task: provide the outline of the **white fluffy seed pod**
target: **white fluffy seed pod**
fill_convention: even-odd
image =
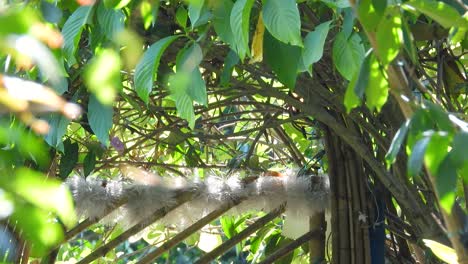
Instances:
[[[119,209],[118,214],[120,215],[113,217],[118,221],[122,221],[125,227],[129,227],[147,218],[158,210],[164,207],[173,205],[176,203],[174,198],[175,194],[174,190],[171,189],[164,186],[160,186],[142,185],[132,184],[125,187],[125,192],[128,196],[128,202]]]
[[[117,181],[108,181],[91,178],[85,179],[78,176],[72,176],[67,179],[66,183],[70,189],[74,199],[77,213],[80,217],[87,217],[92,220],[102,218],[110,209],[114,207],[116,202],[123,196],[123,186],[121,182]]]
[[[175,210],[169,213],[162,221],[163,224],[168,225],[174,225],[181,230],[187,227],[221,206],[223,203],[232,201],[240,195],[242,188],[241,180],[237,176],[233,176],[226,179],[221,177],[209,176],[202,182],[195,183],[195,185],[198,190],[197,195],[190,201],[184,204]]]

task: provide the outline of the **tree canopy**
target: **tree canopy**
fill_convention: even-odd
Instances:
[[[6,261],[42,259],[43,263],[88,263],[99,258],[104,263],[204,263],[216,259],[222,263],[270,262],[295,263],[328,261],[338,263],[383,263],[384,258],[396,263],[468,262],[466,221],[468,162],[467,86],[468,6],[462,0],[359,0],[186,0],[84,0],[70,1],[0,1],[0,223],[17,241]],[[281,230],[285,223],[282,209],[233,215],[223,214],[240,202],[233,202],[209,212],[185,230],[178,230],[168,223],[151,222],[130,227],[98,223],[102,219],[80,219],[75,213],[76,197],[62,184],[74,175],[96,180],[103,189],[123,177],[125,182],[160,175],[162,179],[178,176],[193,182],[217,174],[221,179],[237,173],[247,183],[251,176],[279,177],[287,169],[294,169],[298,175],[328,175],[330,186],[329,218],[326,222],[324,213],[297,217],[308,231],[296,239],[286,238]],[[165,204],[151,219],[158,220],[175,208]],[[187,193],[176,198],[180,204],[194,198]],[[115,208],[130,201],[113,202]]]

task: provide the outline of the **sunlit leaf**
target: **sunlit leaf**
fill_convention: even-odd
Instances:
[[[3,149],[8,149],[8,145],[14,147],[18,149],[19,153],[26,157],[29,157],[34,160],[40,165],[44,165],[48,160],[47,149],[45,145],[41,139],[33,133],[29,132],[23,127],[19,126],[15,124],[9,124],[4,122],[0,122],[0,143],[3,147]]]
[[[4,10],[0,16],[0,25],[2,25],[0,28],[0,37],[4,37],[11,34],[23,34],[27,33],[34,23],[35,23],[39,20],[37,15],[32,9],[28,8],[8,8]]]
[[[126,29],[124,29],[114,36],[114,40],[118,45],[122,46],[121,52],[123,61],[127,69],[131,69],[133,70],[141,58],[143,52],[142,47],[144,46],[141,38],[136,32]]]
[[[114,101],[117,93],[122,89],[122,85],[120,76],[121,64],[120,56],[112,49],[104,49],[94,58],[86,68],[84,75],[86,84],[88,88],[96,97],[100,102],[106,105],[111,105]]]
[[[25,240],[29,241],[32,245],[30,255],[33,257],[38,257],[43,256],[48,253],[48,251],[60,243],[64,237],[61,225],[57,222],[51,220],[49,213],[31,205],[32,204],[20,204],[15,207],[15,211],[10,217],[10,222],[15,224],[17,229],[22,230],[22,234]],[[56,198],[63,198],[61,197],[53,197]]]
[[[389,85],[387,80],[383,73],[379,63],[375,57],[375,56],[371,55],[370,60],[370,68],[368,78],[368,83],[365,90],[366,99],[366,103],[367,107],[371,110],[377,109],[377,111],[381,111],[380,110],[387,100],[388,96]]]
[[[131,1],[132,0],[105,0],[103,1],[106,8],[110,8],[119,9],[123,8],[128,5]]]
[[[438,23],[444,27],[449,28],[453,26],[457,26],[468,27],[468,21],[464,20],[457,10],[448,4],[442,1],[428,0],[411,0],[407,2],[402,6],[408,7],[408,11],[414,9],[422,13],[438,22]]]
[[[205,252],[209,252],[219,246],[222,242],[221,236],[218,234],[214,234],[202,231],[200,234],[199,242],[198,247],[199,248]]]
[[[356,10],[357,8],[357,15],[359,19],[360,24],[361,23],[365,30],[372,33],[376,31],[379,24],[379,22],[381,18],[381,14],[377,13],[376,9],[373,4],[373,0],[361,0],[358,4]]]
[[[63,48],[65,57],[69,66],[76,64],[75,54],[79,41],[81,37],[81,33],[90,16],[94,6],[81,6],[68,18],[63,27],[62,32],[64,39],[64,46]]]
[[[134,78],[135,88],[140,98],[147,104],[149,99],[149,94],[152,90],[154,81],[157,77],[159,62],[160,64],[160,59],[165,49],[175,40],[180,36],[169,36],[158,41],[152,45],[150,47],[143,55],[142,59],[140,61],[136,66]]]
[[[447,263],[458,263],[456,253],[454,249],[446,246],[438,242],[431,240],[427,239],[423,239],[424,244],[431,249],[434,254],[440,259],[446,262]]]
[[[406,120],[397,132],[393,138],[392,143],[389,148],[387,154],[385,155],[385,159],[387,162],[387,166],[394,163],[398,154],[399,151],[400,153],[401,145],[402,145],[408,131],[409,126],[410,124],[410,120]]]
[[[91,95],[89,100],[88,107],[88,118],[89,124],[91,128],[97,137],[100,142],[106,146],[110,145],[109,144],[109,131],[112,126],[113,122],[113,110],[112,106],[103,105],[94,95]]]
[[[59,216],[60,218],[67,227],[71,227],[76,221],[76,216],[74,210],[72,197],[68,189],[59,181],[45,178],[44,174],[25,168],[20,168],[13,173],[15,174],[8,177],[3,177],[1,181],[3,187],[19,196],[28,202],[46,211],[51,211]]]
[[[396,6],[391,8],[387,8],[377,28],[376,37],[379,57],[383,65],[385,66],[392,62],[398,54],[403,42],[402,19],[399,7]]]
[[[230,24],[234,38],[234,42],[235,44],[233,48],[238,52],[239,58],[243,61],[246,55],[249,55],[249,30],[250,14],[254,0],[237,0],[232,9],[230,19]]]
[[[264,23],[266,28],[273,37],[287,44],[298,46],[303,46],[300,30],[301,28],[301,22],[298,8],[295,0],[266,0],[262,10]]]
[[[424,161],[427,168],[432,175],[436,174],[441,163],[447,155],[451,138],[447,133],[443,132],[439,132],[437,133],[432,133],[430,142],[427,146],[426,151],[424,158]]]
[[[64,93],[68,88],[67,82],[64,77],[65,74],[62,67],[58,63],[51,51],[41,42],[34,38],[27,35],[23,35],[21,36],[10,36],[4,43],[17,51],[21,54],[30,58],[32,62],[38,66],[41,72],[41,77],[42,81],[49,82],[53,89],[60,94]]]
[[[155,24],[157,18],[157,14],[159,7],[159,0],[154,1],[148,0],[142,0],[140,4],[140,13],[143,20],[145,30],[151,28],[149,27]]]
[[[435,183],[436,187],[439,197],[440,201],[439,202],[442,207],[446,212],[451,213],[452,207],[455,201],[456,195],[456,186],[457,180],[456,165],[451,157],[451,153],[449,153],[441,163],[439,166],[437,174],[435,175],[436,179]]]

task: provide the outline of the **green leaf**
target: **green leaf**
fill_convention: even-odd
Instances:
[[[297,46],[288,45],[278,40],[272,36],[267,32],[265,32],[264,39],[264,58],[267,63],[271,68],[278,78],[278,80],[289,88],[294,89],[296,81],[298,70],[298,63],[301,57],[301,48]]]
[[[411,154],[408,160],[408,175],[409,177],[413,177],[417,175],[420,171],[421,170],[427,145],[428,145],[431,139],[431,136],[427,136],[416,142],[411,151]]]
[[[334,9],[338,8],[342,8],[342,9],[350,7],[350,5],[349,0],[322,0],[320,1],[326,4],[330,7]]]
[[[199,23],[198,23],[202,13],[204,5],[205,0],[192,0],[189,2],[188,11],[188,17],[190,18],[191,24],[192,29],[199,25]]]
[[[50,126],[49,132],[48,133],[45,137],[45,141],[51,146],[63,152],[63,148],[62,139],[65,133],[70,122],[71,121],[62,115],[57,113],[53,113],[46,119],[48,122]]]
[[[468,162],[468,132],[460,131],[454,137],[452,142],[452,146],[451,155],[452,159],[458,168],[462,167],[462,166]]]
[[[357,15],[361,24],[364,28],[367,31],[371,33],[375,32],[382,16],[378,13],[377,12],[372,2],[374,1],[370,0],[361,0],[358,4],[356,10],[357,8]]]
[[[366,100],[366,104],[369,109],[372,110],[376,108],[378,112],[387,100],[388,94],[389,84],[382,71],[379,63],[371,53],[370,64],[370,70],[368,84],[365,90]]]
[[[113,110],[112,106],[108,105],[104,105],[100,103],[98,99],[93,95],[91,95],[89,100],[88,107],[88,118],[89,124],[91,128],[97,137],[100,142],[106,146],[110,145],[109,144],[109,131],[112,126],[113,122]]]
[[[402,19],[399,7],[395,6],[387,8],[383,16],[380,20],[379,26],[377,27],[376,38],[379,57],[383,65],[385,66],[389,64],[393,61],[398,54],[403,42]]]
[[[41,173],[25,168],[20,168],[10,177],[1,177],[2,187],[19,196],[28,202],[44,210],[52,212],[59,216],[62,222],[68,227],[75,225],[76,217],[74,210],[72,197],[68,189],[63,186],[61,182],[53,179],[47,178]]]
[[[155,1],[143,0],[140,5],[140,12],[144,25],[145,30],[148,30],[151,26],[155,24],[157,17],[160,2],[159,0]]]
[[[88,64],[84,72],[85,82],[88,88],[96,97],[100,102],[106,105],[111,105],[114,101],[117,93],[122,89],[122,85],[120,76],[121,64],[121,60],[119,54],[111,49],[104,49]]]
[[[105,34],[108,39],[113,39],[117,33],[121,32],[124,28],[125,24],[125,15],[121,9],[109,9],[104,6],[104,4],[99,4],[97,10],[97,19],[102,32]]]
[[[432,240],[427,239],[423,239],[424,244],[431,249],[431,250],[438,258],[447,263],[458,263],[456,253],[454,249]]]
[[[195,43],[193,43],[190,47],[181,51],[177,58],[177,71],[180,71],[191,72],[198,67],[203,58],[203,55],[202,50],[199,44]]]
[[[166,48],[175,40],[180,36],[169,36],[158,41],[152,45],[150,47],[143,55],[142,59],[140,61],[137,65],[135,71],[134,80],[135,88],[139,97],[147,104],[149,99],[149,95],[152,89],[154,81],[157,77],[157,72],[161,57]]]
[[[263,6],[262,12],[264,24],[266,28],[273,37],[287,44],[298,46],[302,47],[301,28],[301,22],[298,8],[295,0],[266,0]]]
[[[349,83],[346,89],[344,100],[344,104],[346,108],[348,114],[351,110],[360,105],[361,101],[361,99],[356,95],[355,91],[355,87],[358,80],[360,74],[356,72],[356,73]]]
[[[184,50],[178,55],[176,68],[178,73],[182,72],[189,74],[191,81],[184,87],[180,86],[177,90],[172,90],[173,93],[186,93],[194,101],[206,106],[207,102],[206,86],[199,69],[199,65],[203,58],[203,54],[200,46],[196,42],[188,48]]]
[[[343,23],[342,30],[345,34],[346,38],[348,38],[351,34],[353,30],[355,18],[355,14],[352,8],[347,8],[343,10],[344,15],[344,19]]]
[[[66,179],[70,173],[71,173],[75,166],[78,161],[78,145],[75,141],[75,143],[71,143],[70,139],[68,139],[64,141],[64,152],[60,160],[59,170],[59,174],[62,179]]]
[[[408,25],[407,21],[403,20],[402,23],[402,27],[403,39],[404,47],[411,60],[414,64],[418,64],[418,59],[417,52],[415,46],[415,41],[411,32]]]
[[[16,148],[23,157],[28,157],[32,159],[39,165],[43,165],[47,163],[48,159],[48,155],[47,148],[40,137],[29,131],[25,128],[16,124],[12,124],[0,121],[0,144],[3,150],[8,150],[12,148]],[[3,162],[0,158],[0,168]]]
[[[197,68],[192,71],[191,76],[191,83],[189,87],[187,92],[191,99],[201,104],[201,105],[208,106],[206,87],[205,81],[203,79],[199,69]]]
[[[372,0],[373,7],[375,8],[376,12],[380,14],[384,13],[384,12],[386,9],[387,5],[387,1],[377,0]]]
[[[128,5],[131,1],[132,0],[104,0],[104,6],[107,8],[121,9]]]
[[[94,169],[96,164],[96,154],[93,152],[89,152],[85,157],[83,163],[83,173],[86,178]]]
[[[468,27],[468,21],[464,20],[460,14],[456,9],[442,1],[424,0],[411,0],[402,5],[409,10],[416,10],[435,20],[437,22],[444,27],[447,28],[454,26]]]
[[[436,174],[440,165],[443,160],[447,155],[451,138],[447,133],[443,132],[435,132],[429,131],[424,134],[431,134],[431,139],[426,149],[424,160],[426,166],[430,173],[434,175]]]
[[[188,16],[187,10],[182,5],[177,9],[176,14],[176,21],[181,27],[186,28]]]
[[[394,163],[403,143],[409,128],[410,124],[410,120],[407,120],[400,128],[395,135],[390,146],[385,158],[388,166]]]
[[[84,26],[87,22],[93,10],[92,6],[81,6],[68,18],[64,25],[62,30],[62,34],[64,38],[64,48],[63,46],[64,55],[69,66],[76,64],[75,54],[81,35]]]
[[[456,197],[456,187],[457,179],[456,166],[454,163],[450,153],[449,153],[441,163],[439,167],[438,171],[436,175],[436,188],[439,195],[441,205],[444,210],[450,213]]]
[[[314,30],[307,34],[304,41],[304,47],[302,55],[302,59],[306,67],[308,67],[322,58],[325,41],[329,30],[330,25],[332,21],[327,21],[317,26]]]
[[[365,57],[362,64],[361,65],[359,73],[358,78],[354,87],[353,88],[354,94],[360,99],[362,99],[366,90],[366,89],[369,85],[369,81],[371,73],[370,72],[371,68],[371,64],[373,61],[373,57],[372,53],[369,52]]]
[[[335,40],[333,44],[333,53],[332,55],[335,66],[340,73],[344,77],[348,80],[351,80],[354,75],[358,70],[364,58],[365,54],[364,48],[361,43],[361,39],[358,34],[352,34],[350,38],[347,40],[343,31],[342,31],[336,35]]]
[[[225,235],[229,239],[233,236],[234,236],[236,232],[234,224],[235,223],[234,218],[233,216],[222,216],[220,219],[221,226]]]
[[[220,85],[225,87],[229,85],[234,67],[239,62],[239,58],[237,54],[232,50],[230,50],[224,61],[224,68],[220,78]]]
[[[246,55],[250,55],[249,46],[249,28],[250,14],[254,0],[237,0],[232,9],[230,19],[230,24],[234,38],[234,45],[233,47],[237,52],[242,62]]]
[[[190,129],[193,129],[195,124],[195,116],[194,112],[193,101],[188,92],[191,82],[191,73],[180,71],[173,75],[169,79],[169,89],[171,93],[171,98],[175,101],[178,114],[180,117],[188,121]]]
[[[5,37],[11,34],[24,34],[28,32],[33,24],[39,20],[36,14],[32,9],[28,8],[13,8],[12,9],[10,5],[9,8],[4,8],[0,17],[0,25],[2,25],[0,28],[0,37]]]
[[[30,255],[32,257],[40,257],[46,255],[49,251],[51,249],[63,241],[64,236],[63,233],[62,228],[58,222],[51,220],[49,213],[31,205],[32,204],[19,204],[15,206],[15,211],[10,217],[10,223],[15,223],[17,229],[21,230],[23,239],[24,239],[32,244]],[[35,198],[39,200],[42,198]]]
[[[218,35],[221,40],[228,44],[232,47],[235,47],[234,35],[233,35],[230,22],[230,17],[232,9],[234,5],[231,0],[223,0],[221,1],[214,1],[213,16],[214,14],[213,21],[213,26],[217,35]]]
[[[425,101],[423,106],[427,107],[428,113],[434,123],[440,130],[449,132],[453,132],[456,130],[455,129],[451,121],[450,121],[448,113],[439,105],[433,103],[429,101]]]

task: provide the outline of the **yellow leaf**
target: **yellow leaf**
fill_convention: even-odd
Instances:
[[[259,16],[258,20],[251,47],[251,51],[252,57],[249,62],[251,64],[258,62],[261,62],[263,59],[263,40],[265,27],[263,22],[262,13],[260,13]]]
[[[432,240],[427,239],[423,239],[423,241],[427,247],[429,247],[436,256],[440,259],[447,263],[454,264],[458,263],[457,258],[457,256],[455,250],[451,248]]]

